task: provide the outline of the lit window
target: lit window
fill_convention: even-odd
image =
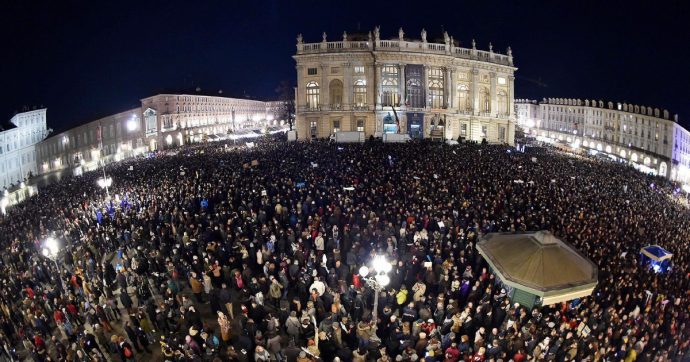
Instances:
[[[469,88],[468,86],[464,84],[460,84],[457,88],[458,96],[458,106],[459,110],[463,111],[467,111],[471,110],[471,106],[469,94]]]
[[[444,93],[444,85],[443,72],[441,68],[432,68],[428,75],[429,105],[433,108],[441,108],[445,105],[443,103]]]
[[[336,133],[340,131],[340,120],[333,120],[333,133]]]
[[[319,102],[320,90],[319,86],[317,82],[312,81],[307,84],[306,95],[306,104],[307,108],[313,110],[318,108]]]
[[[367,93],[366,86],[366,81],[361,79],[355,81],[353,89],[354,91],[354,103],[355,107],[364,107],[366,104],[366,97]]]
[[[364,66],[355,66],[354,69],[354,74],[364,74]]]
[[[498,77],[497,79],[497,83],[500,85],[505,85],[506,83],[506,78],[502,77]]]
[[[364,119],[358,119],[357,122],[357,131],[360,132],[364,132],[364,126],[365,122]]]

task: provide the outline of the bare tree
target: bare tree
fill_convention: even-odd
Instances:
[[[276,87],[275,91],[278,95],[279,99],[282,103],[281,114],[281,118],[286,120],[289,125],[289,129],[292,130],[293,128],[295,114],[294,91],[294,87],[290,81],[284,80]]]

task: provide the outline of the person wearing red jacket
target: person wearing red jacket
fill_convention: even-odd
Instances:
[[[59,325],[60,324],[64,323],[65,319],[65,316],[63,312],[58,309],[56,309],[53,314],[54,321]]]
[[[460,359],[461,355],[459,350],[457,347],[457,343],[453,342],[450,347],[448,347],[445,351],[445,357],[444,362],[458,362]]]

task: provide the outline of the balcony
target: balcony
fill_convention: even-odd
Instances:
[[[505,55],[489,51],[457,47],[442,43],[432,43],[417,41],[383,40],[373,41],[340,41],[313,43],[297,43],[297,55],[308,54],[323,53],[346,52],[365,52],[376,50],[391,52],[415,52],[433,54],[441,54],[450,55],[458,58],[471,59],[480,61],[512,66],[513,60],[511,55]]]

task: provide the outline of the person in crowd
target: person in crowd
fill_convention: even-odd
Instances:
[[[251,149],[218,143],[186,146],[132,160],[107,165],[106,172],[114,176],[109,198],[96,186],[100,171],[60,180],[0,216],[0,278],[0,354],[8,355],[16,348],[36,360],[67,360],[95,358],[126,361],[139,359],[172,360],[391,361],[488,361],[569,360],[682,361],[690,359],[690,264],[690,214],[678,184],[643,174],[625,165],[550,151],[535,158],[506,146],[465,143],[455,146],[421,141],[389,145],[376,140],[354,145],[338,145],[320,141],[288,143],[276,137],[262,140]],[[563,303],[527,308],[510,300],[510,290],[494,275],[475,247],[482,236],[491,232],[517,232],[547,230],[575,246],[599,266],[598,284],[592,295]],[[639,262],[638,249],[654,242],[673,252],[673,267],[661,275]],[[391,262],[390,283],[378,292],[358,270],[383,255]],[[55,262],[42,256],[42,248],[48,236],[60,241],[59,255]]]

